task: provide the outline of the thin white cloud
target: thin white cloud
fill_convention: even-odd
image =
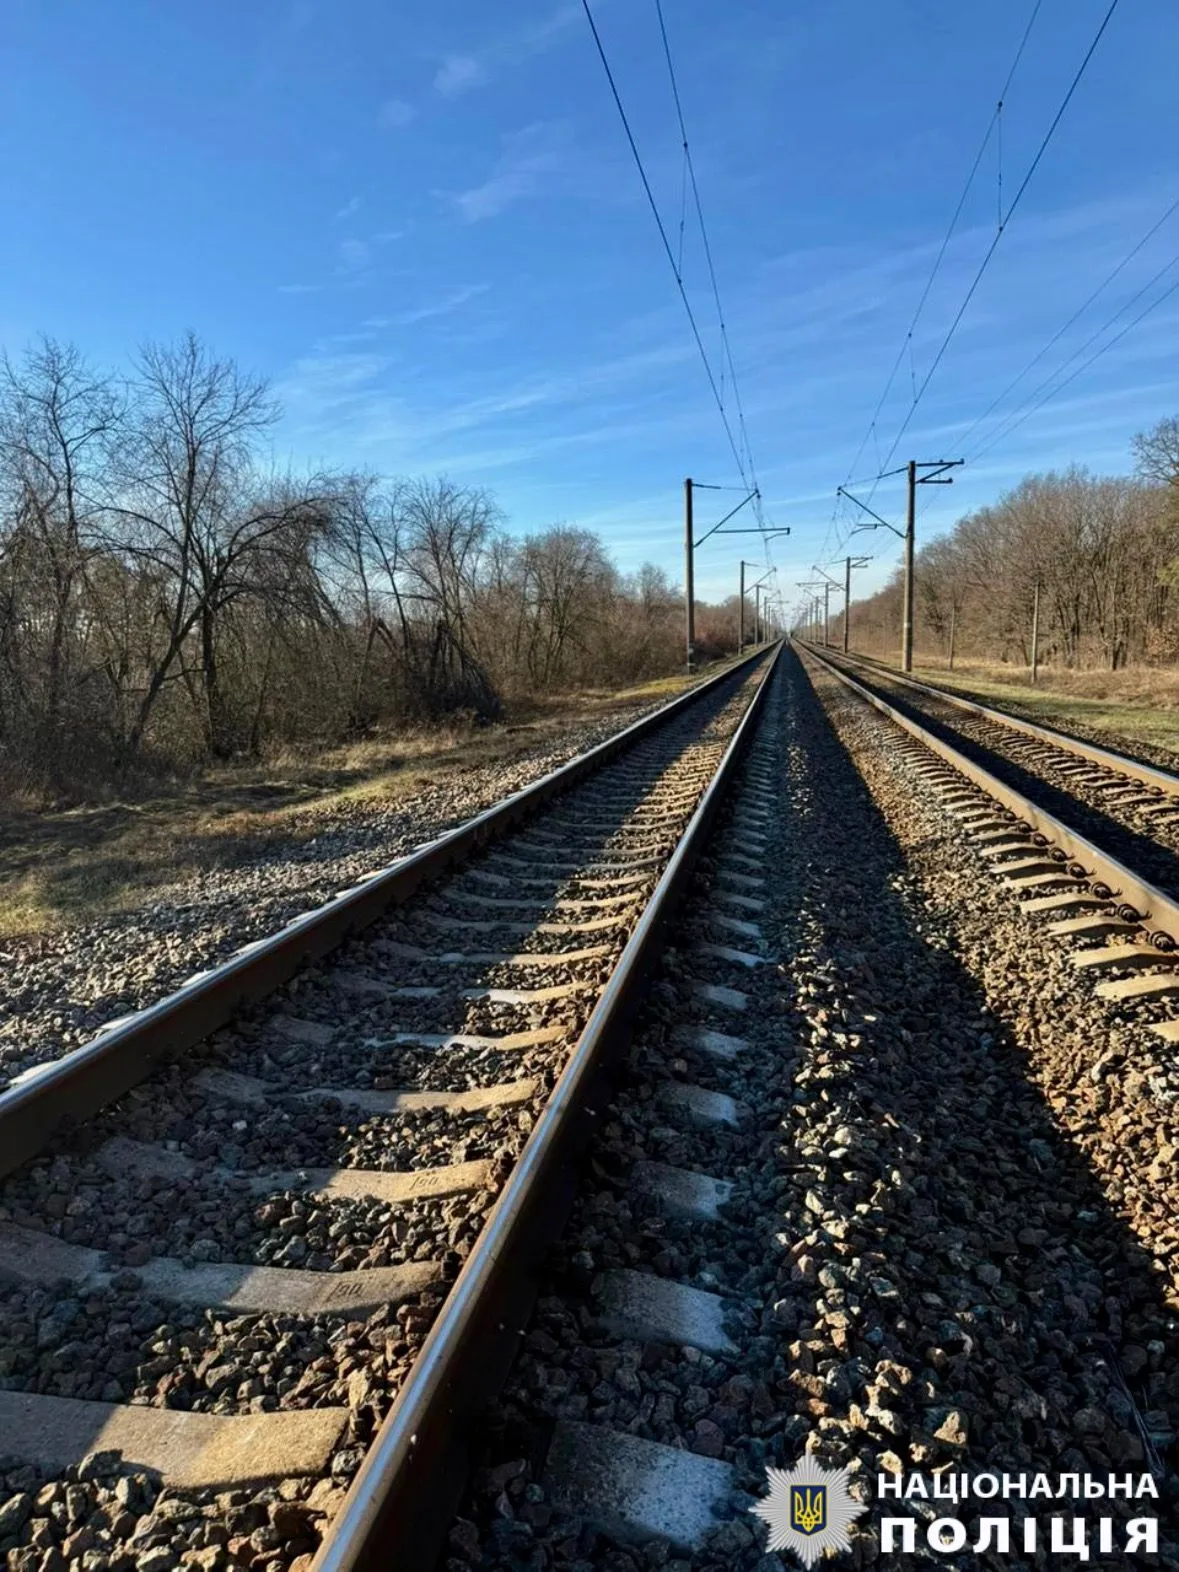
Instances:
[[[488,78],[488,70],[474,55],[451,55],[446,58],[434,77],[433,86],[438,93],[447,98],[455,98],[483,84]]]
[[[308,294],[318,292],[324,287],[320,284],[312,284],[294,283],[292,284],[282,284],[278,286],[278,292],[283,294],[296,295]]]
[[[454,98],[486,84],[499,69],[518,64],[547,50],[582,17],[581,6],[569,0],[562,0],[555,9],[538,23],[503,36],[479,53],[455,53],[445,57],[434,78],[434,88],[443,97]]]
[[[384,129],[399,129],[408,125],[415,117],[417,112],[413,105],[403,99],[394,97],[384,101],[378,110],[377,125]]]
[[[342,240],[338,249],[337,272],[345,274],[354,274],[368,267],[372,259],[371,245],[366,241],[354,238]]]
[[[406,326],[434,318],[445,316],[457,310],[469,301],[486,292],[489,287],[486,283],[459,287],[437,300],[407,311],[399,315],[396,319],[399,325]]]
[[[539,122],[502,138],[502,151],[484,182],[452,196],[452,201],[463,219],[470,224],[496,216],[514,203],[533,194],[544,177],[559,168],[560,157],[553,143],[551,127]]]
[[[362,204],[360,196],[354,196],[335,213],[334,218],[338,221],[343,221],[355,214],[360,208]]]

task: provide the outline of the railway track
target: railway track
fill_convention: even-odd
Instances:
[[[1179,775],[890,671],[875,664],[808,645],[815,657],[852,674],[864,688],[888,699],[889,703],[1057,817],[1065,817],[1083,834],[1100,842],[1113,854],[1174,896],[1179,896]]]
[[[665,924],[758,725],[771,657],[760,655],[362,885],[55,1063],[33,1066],[0,1093],[0,1282],[0,1424],[8,1498],[0,1507],[0,1540],[14,1568],[48,1565],[258,1567],[424,1564],[463,1472],[464,1425],[502,1375],[529,1292],[528,1261],[562,1215],[571,1155],[591,1122],[599,1080],[639,999]],[[744,919],[719,913],[713,950],[723,956]]]
[[[1067,820],[1043,808],[1043,791],[1028,797],[1010,784],[1010,770],[995,774],[978,761],[979,746],[958,747],[946,739],[947,728],[940,723],[926,724],[882,698],[878,684],[869,685],[837,663],[810,650],[808,658],[897,725],[914,772],[933,786],[954,815],[968,830],[971,842],[993,871],[998,886],[1017,895],[1024,915],[1048,922],[1050,932],[1072,948],[1072,965],[1096,979],[1096,998],[1115,1008],[1141,1012],[1154,1035],[1169,1043],[1179,1042],[1179,1019],[1171,1013],[1179,998],[1179,897],[1149,879],[1159,860],[1150,841],[1132,864],[1124,862],[1109,847],[1123,851],[1126,837],[1108,829],[1100,842],[1090,839],[1077,826],[1091,827],[1091,816],[1083,802],[1066,807]]]
[[[1122,1469],[1163,1482],[1179,1401],[1168,1355],[1178,1348],[1179,1287],[1164,1266],[1179,1236],[1157,1213],[1179,1187],[1167,1125],[1179,1083],[1092,1019],[1108,1006],[1086,993],[1085,971],[1116,977],[1127,920],[1124,889],[1106,894],[1049,854],[1015,818],[1009,787],[988,798],[970,761],[958,773],[938,737],[919,740],[910,721],[861,704],[858,686],[823,666],[850,713],[822,709],[790,653],[745,774],[670,941],[615,1099],[603,1117],[570,1223],[545,1268],[539,1299],[448,1541],[449,1570],[608,1566],[615,1571],[779,1568],[752,1513],[772,1468],[791,1469],[806,1449],[822,1466],[849,1469],[853,1498],[868,1511],[847,1564],[866,1565],[903,1542],[902,1565],[948,1564],[928,1529],[955,1506],[877,1499],[876,1475]],[[898,785],[889,806],[905,818],[942,822],[938,863],[966,866],[972,911],[985,914],[999,886],[1033,905],[1025,948],[1030,984],[1047,945],[1058,975],[1040,1000],[1008,961],[986,993],[958,968],[951,939],[899,869],[897,849],[865,810],[863,785],[829,727],[832,714],[849,742],[860,725]],[[1086,1530],[1102,1567],[1134,1566],[1126,1520],[1155,1506],[1099,1503],[1108,1523]],[[742,895],[743,953],[703,958],[695,940]],[[970,1514],[971,1541],[993,1511],[1018,1559],[1035,1503],[978,1503]],[[1097,1045],[1085,1059],[1053,1021],[1082,1015]],[[668,1107],[667,1086],[698,1087],[696,1108]],[[967,1568],[1007,1564],[966,1548],[948,1563]],[[909,1535],[881,1545],[881,1517],[900,1517]],[[1016,1035],[997,1013],[1006,1004],[1033,1026]],[[1041,1552],[1055,1544],[1051,1503],[1039,1525]],[[1161,907],[1136,914],[1154,924],[1170,917]],[[1110,967],[1074,965],[1101,950]],[[1113,1207],[1125,1199],[1138,1232]]]

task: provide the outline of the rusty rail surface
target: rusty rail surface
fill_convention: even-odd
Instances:
[[[610,1072],[628,1043],[629,1027],[660,954],[667,924],[684,894],[697,859],[754,734],[782,651],[779,646],[595,1007],[552,1094],[358,1474],[313,1563],[312,1572],[424,1572],[433,1566],[467,1478],[475,1424],[507,1376],[536,1293],[536,1270],[543,1251],[558,1234],[572,1200],[577,1162],[609,1093]]]
[[[856,695],[883,714],[1029,827],[1065,852],[1069,863],[1086,869],[1084,882],[1099,883],[1109,888],[1111,902],[1133,907],[1142,923],[1165,943],[1168,939],[1179,946],[1179,903],[1145,880],[1069,826],[1026,798],[888,703],[812,647],[804,646],[809,657]]]
[[[410,897],[422,885],[462,861],[719,687],[767,656],[764,646],[630,726],[404,858],[296,919],[268,938],[245,945],[226,961],[196,976],[161,1001],[105,1027],[94,1038],[62,1057],[19,1073],[0,1095],[0,1178],[37,1154],[60,1131],[91,1115],[146,1077],[158,1063],[177,1056],[227,1023],[242,1007],[274,992],[304,964],[324,955]]]
[[[1106,769],[1132,778],[1166,795],[1179,797],[1179,775],[1106,749],[1053,728],[1030,722],[931,684],[924,683],[863,658],[832,651],[808,642],[798,641],[807,652],[835,667],[846,661],[854,669],[863,669],[880,677],[947,703],[959,709],[1025,734],[1045,744],[1073,754]]]

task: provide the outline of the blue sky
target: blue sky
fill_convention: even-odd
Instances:
[[[740,480],[578,1],[208,0],[198,8],[141,0],[8,0],[0,30],[7,73],[0,108],[0,343],[17,350],[40,331],[77,342],[95,361],[122,364],[137,343],[194,329],[216,350],[271,378],[286,410],[275,444],[282,462],[364,466],[389,474],[445,473],[492,490],[514,530],[567,521],[598,529],[624,568],[652,558],[681,576],[681,477],[734,485]],[[848,476],[1032,10],[1032,0],[947,5],[938,0],[663,0],[766,516],[795,533],[771,548],[785,590],[838,552],[848,525],[832,518],[834,488]],[[1122,0],[894,459],[957,457],[997,431],[1000,420],[1179,252],[1177,212],[997,412],[966,438],[976,419],[1179,195],[1179,128],[1174,97],[1179,11],[1173,0]],[[920,494],[925,537],[1033,470],[1080,462],[1099,470],[1127,468],[1132,433],[1178,410],[1179,292],[1046,406],[959,473],[956,485]],[[658,201],[678,250],[683,161],[653,0],[596,0],[594,11]],[[1010,201],[1107,7],[1109,0],[1043,0],[1002,113],[1002,190]],[[894,387],[856,469],[869,476],[888,449],[997,225],[999,158],[993,137]],[[760,542],[740,536],[701,548],[696,583],[703,597],[730,592],[739,556],[764,557]],[[717,330],[699,238],[687,224],[682,269],[709,351],[719,365]],[[895,563],[897,541],[880,530],[853,543],[876,558],[859,583],[871,589]],[[893,481],[873,503],[896,519],[902,498]],[[728,499],[701,495],[702,524]],[[1179,266],[1140,299],[1139,310],[1179,275]]]

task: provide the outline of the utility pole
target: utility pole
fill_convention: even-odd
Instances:
[[[691,477],[684,480],[685,552],[686,616],[686,670],[690,676],[695,670],[694,608],[694,564],[693,483]]]
[[[746,586],[745,573],[746,568],[756,570],[757,564],[746,562],[743,558],[740,563],[739,596],[738,618],[739,622],[739,653],[743,650],[745,639]]]
[[[956,604],[952,600],[950,615],[949,648],[948,668],[951,673],[954,668],[956,623]]]
[[[1031,645],[1031,666],[1030,677],[1031,685],[1036,685],[1038,674],[1038,652],[1040,597],[1040,584],[1038,578],[1034,586],[1032,618]]]
[[[760,605],[761,587],[773,574],[776,570],[770,568],[753,587],[755,598],[755,611],[754,634],[753,642],[755,646],[761,642],[761,624]],[[743,572],[745,564],[743,562],[742,567]]]
[[[906,674],[912,671],[914,593],[914,565],[917,468],[916,461],[909,460],[907,467],[907,504],[904,549],[903,616],[902,631],[902,669]]]
[[[839,583],[830,577],[823,568],[815,564],[813,570],[819,572],[823,581],[822,586],[824,593],[824,647],[830,647],[829,595],[832,588],[839,589]],[[847,586],[849,581],[850,569],[845,573],[845,650],[846,648],[846,616]]]
[[[848,555],[845,560],[843,642],[843,653],[848,654],[850,643],[850,586],[852,569],[867,565],[871,558],[867,557],[854,558]]]
[[[910,460],[904,468],[907,478],[906,526],[903,533],[841,485],[836,494],[845,496],[875,522],[862,528],[874,528],[883,525],[901,538],[904,545],[904,565],[901,663],[903,672],[912,672],[914,609],[914,580],[916,487],[921,484],[952,484],[953,477],[945,474],[946,470],[963,465],[964,460],[918,461]],[[889,475],[900,472],[890,470]],[[923,470],[929,473],[918,474]]]
[[[904,601],[902,643],[902,668],[905,673],[912,672],[914,609],[914,566],[915,544],[916,490],[918,484],[952,484],[952,477],[943,475],[944,470],[962,465],[964,461],[910,461],[907,466],[907,501],[904,562]],[[929,474],[918,476],[918,469],[930,470]]]
[[[832,580],[816,565],[813,570],[821,573],[823,579],[820,583],[799,581],[798,586],[810,593],[813,610],[812,625],[814,642],[818,642],[820,627],[822,628],[824,648],[829,645],[829,593],[832,586],[839,587],[836,581]],[[818,597],[813,592],[819,589],[823,590],[822,612],[819,611],[820,603]]]
[[[750,491],[714,525],[698,539],[694,539],[694,489],[718,490],[733,489],[685,478],[684,485],[685,574],[685,639],[687,672],[692,673],[695,667],[694,574],[694,550],[716,535],[758,534],[766,541],[791,533],[788,526],[766,528],[763,523],[752,529],[723,527],[742,509],[761,495],[756,487]]]

